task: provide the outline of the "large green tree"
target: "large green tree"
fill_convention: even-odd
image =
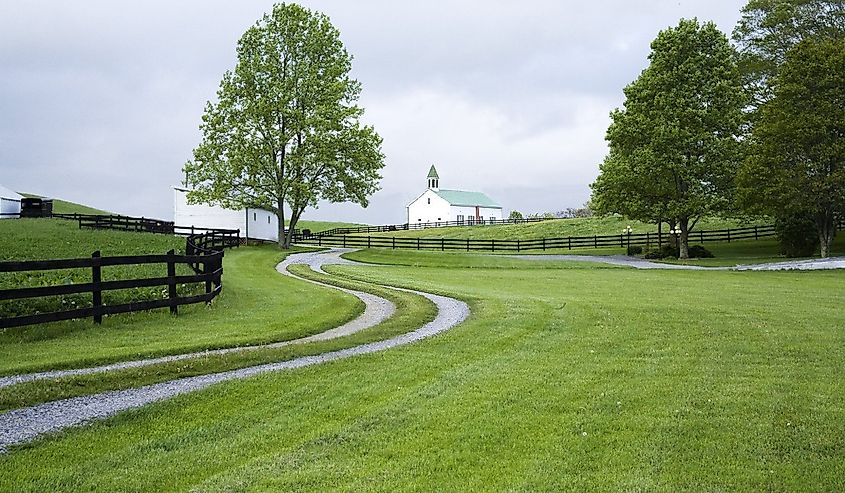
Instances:
[[[248,207],[261,208],[274,212],[279,220],[279,245],[288,249],[297,222],[306,208],[315,207],[320,199],[335,202],[350,201],[367,207],[369,195],[378,190],[379,172],[384,165],[380,137],[373,128],[359,122],[363,110],[356,105],[361,89],[360,84],[349,76],[352,57],[343,46],[338,32],[326,16],[294,4],[278,4],[241,37],[237,46],[237,64],[234,70],[225,72],[215,101],[207,103],[201,127],[203,139],[185,166],[186,180],[192,189],[188,196],[189,202],[215,204],[234,209]],[[286,228],[286,206],[291,213]]]
[[[771,214],[779,214],[784,210],[813,217],[820,242],[822,257],[828,257],[837,222],[845,215],[845,38],[836,39],[826,36],[818,38],[806,38],[787,53],[777,75],[772,81],[773,98],[761,107],[760,117],[754,128],[750,154],[739,174],[739,199],[748,209]]]
[[[775,77],[789,50],[806,37],[819,37],[836,36],[845,31],[845,0],[750,0],[742,10],[742,16],[733,33],[733,38],[739,47],[741,67],[745,76],[747,86],[755,97],[752,102],[755,107],[772,97],[771,79]]]
[[[688,257],[688,235],[700,217],[720,213],[730,206],[733,181],[740,158],[739,136],[743,119],[742,109],[747,102],[734,50],[725,35],[711,22],[701,24],[696,20],[681,20],[677,27],[661,31],[651,45],[650,64],[635,81],[626,87],[624,108],[611,112],[612,123],[607,133],[610,151],[600,168],[602,172],[592,185],[594,206],[599,213],[619,213],[631,218],[652,222],[667,221],[676,225],[679,231],[680,257]]]

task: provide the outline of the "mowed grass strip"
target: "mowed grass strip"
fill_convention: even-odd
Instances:
[[[50,401],[93,394],[106,391],[127,389],[191,376],[214,373],[281,361],[333,351],[381,340],[417,329],[435,318],[437,310],[433,303],[419,295],[388,289],[366,283],[335,278],[314,272],[306,266],[292,266],[291,270],[300,276],[326,283],[378,295],[390,300],[396,305],[396,313],[390,318],[375,326],[347,336],[331,340],[297,344],[276,348],[254,349],[220,355],[211,355],[190,359],[98,374],[73,376],[28,382],[0,388],[0,412],[11,410]],[[331,305],[321,306],[314,305],[315,310],[333,309]]]
[[[275,491],[309,490],[402,491],[456,490],[681,491],[841,491],[845,486],[845,396],[840,376],[845,368],[843,273],[637,271],[630,269],[544,269],[425,267],[384,268],[336,266],[331,269],[362,280],[448,293],[469,301],[474,314],[467,322],[434,338],[389,351],[223,385],[146,407],[0,456],[0,489],[29,490],[230,490]]]
[[[224,259],[223,290],[210,306],[202,304],[179,307],[179,316],[171,316],[167,310],[144,312],[108,317],[98,326],[89,319],[11,329],[0,332],[0,375],[6,375],[46,370],[84,367],[127,360],[236,346],[260,344],[294,339],[325,331],[352,319],[363,311],[363,303],[351,295],[284,276],[275,271],[275,265],[286,256],[274,246],[234,248],[226,251]],[[332,306],[331,310],[318,309],[324,306]]]

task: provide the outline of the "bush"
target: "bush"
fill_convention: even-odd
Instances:
[[[639,255],[643,253],[643,248],[640,246],[628,246],[627,249],[627,255],[630,256]]]
[[[799,214],[792,214],[776,218],[775,223],[775,229],[778,240],[780,244],[780,253],[788,257],[806,257],[814,255],[819,246],[819,240],[813,219],[809,215]]]
[[[714,256],[711,252],[701,245],[694,245],[689,247],[688,252],[690,258],[713,258]]]

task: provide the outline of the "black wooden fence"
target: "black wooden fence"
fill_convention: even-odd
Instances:
[[[467,239],[415,238],[375,236],[323,235],[301,236],[298,242],[321,246],[335,246],[361,248],[378,248],[432,250],[493,251],[503,251],[516,252],[560,249],[642,246],[658,246],[664,243],[675,241],[676,236],[666,233],[632,234],[581,236],[554,238],[520,239]],[[773,237],[777,235],[773,226],[752,226],[752,227],[690,232],[689,237],[690,242],[726,242]],[[845,226],[844,222],[839,224],[840,230]]]
[[[541,217],[539,218],[511,219],[503,219],[499,220],[482,218],[478,219],[471,218],[460,221],[448,221],[408,223],[393,225],[366,226],[354,227],[343,227],[335,228],[310,234],[313,236],[331,236],[351,234],[387,232],[407,230],[418,230],[430,228],[445,227],[468,226],[499,225],[542,222],[559,218],[549,218]]]
[[[0,300],[14,300],[87,293],[91,293],[92,307],[12,317],[0,318],[0,328],[6,328],[73,319],[93,317],[95,323],[101,323],[103,316],[114,314],[162,308],[169,308],[171,313],[176,314],[180,305],[209,302],[219,294],[222,288],[223,257],[225,248],[237,247],[240,243],[239,230],[234,230],[177,226],[170,222],[153,219],[114,215],[54,214],[54,217],[78,220],[81,227],[182,235],[186,236],[186,255],[178,255],[172,250],[163,255],[147,255],[102,257],[99,251],[93,253],[91,258],[0,262],[0,273],[55,270],[84,268],[91,269],[91,283],[7,289],[0,290]],[[139,301],[115,305],[103,305],[102,291],[148,287],[167,286],[167,298]],[[163,277],[102,281],[102,268],[107,266],[158,264],[165,266],[167,275]],[[178,296],[177,284],[205,283],[204,294],[189,296]],[[176,271],[179,264],[188,265],[195,274],[189,275],[177,275]]]
[[[163,255],[146,255],[102,257],[98,250],[89,258],[11,262],[0,262],[0,273],[86,268],[91,270],[91,282],[87,283],[8,289],[0,290],[0,300],[12,300],[86,293],[91,293],[92,307],[5,318],[0,318],[0,328],[6,328],[65,320],[92,317],[96,323],[101,323],[103,315],[107,315],[168,307],[176,315],[178,305],[209,302],[218,295],[222,287],[222,264],[223,252],[219,251],[208,254],[178,255],[172,250]],[[103,305],[101,294],[105,291],[156,286],[167,286],[168,296],[163,299],[139,301],[115,305]],[[102,268],[107,266],[161,264],[166,266],[167,275],[163,277],[102,281]],[[205,283],[205,294],[181,297],[177,295],[177,284]],[[194,271],[194,275],[176,275],[176,264],[188,264]]]

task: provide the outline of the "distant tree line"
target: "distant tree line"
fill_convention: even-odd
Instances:
[[[682,19],[677,26],[661,31],[652,43],[648,67],[625,90],[624,107],[613,111],[606,138],[610,149],[592,186],[592,208],[599,214],[617,213],[646,222],[665,223],[677,234],[680,257],[689,257],[689,233],[704,216],[764,215],[776,219],[786,254],[807,255],[818,247],[823,258],[829,255],[837,224],[845,215],[845,3],[841,0],[749,0],[733,33],[734,44],[711,22]]]

